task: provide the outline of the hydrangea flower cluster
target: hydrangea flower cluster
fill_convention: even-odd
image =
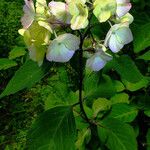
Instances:
[[[32,0],[25,0],[25,4],[23,8],[24,12],[24,15],[21,19],[21,21],[24,29],[20,29],[19,32],[23,37],[29,51],[30,58],[38,63],[40,67],[42,64],[46,54],[47,61],[60,62],[68,62],[73,56],[76,51],[79,50],[80,43],[81,38],[76,35],[67,32],[72,31],[81,30],[90,27],[90,21],[89,16],[95,15],[99,23],[108,22],[111,26],[105,38],[103,43],[95,40],[95,44],[92,44],[94,51],[91,55],[89,51],[89,53],[87,61],[86,66],[94,71],[98,71],[104,67],[106,63],[112,59],[112,56],[105,52],[109,49],[114,53],[119,52],[124,46],[132,41],[133,37],[129,26],[133,21],[132,15],[128,13],[131,8],[131,4],[129,0],[92,0],[94,1],[86,0],[65,0],[64,2],[52,1],[47,5],[46,0],[36,0],[35,5]],[[66,34],[64,32],[67,30]],[[72,33],[77,33],[76,31]]]

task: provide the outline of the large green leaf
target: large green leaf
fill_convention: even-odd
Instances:
[[[100,97],[103,97],[108,98],[112,96],[116,93],[116,88],[115,90],[114,84],[110,77],[104,74],[101,77],[99,74],[95,73],[91,73],[90,75],[86,76],[84,82],[84,86],[85,94],[86,98],[91,99],[96,99]]]
[[[19,69],[12,78],[9,82],[4,91],[1,93],[0,98],[1,98],[5,96],[9,96],[7,95],[13,94],[23,89],[31,87],[33,85],[41,79],[45,74],[46,68],[47,70],[47,65],[43,66],[45,67],[40,67],[34,62],[30,60],[28,60],[23,66],[19,68]]]
[[[134,42],[133,40],[134,48],[134,52],[137,53],[141,51],[150,46],[150,39],[149,41],[150,37],[150,23],[146,23],[148,24],[145,24],[136,28],[137,29],[133,32],[134,34]]]
[[[127,80],[127,81],[135,83],[135,82],[139,82],[143,77],[142,75],[135,64],[129,56],[123,56],[116,58],[115,56],[114,59],[112,63],[113,63],[112,65],[113,69],[115,69],[121,77]]]
[[[29,150],[74,150],[75,148],[75,144],[76,130],[74,118],[72,110],[73,109],[69,106],[59,106],[61,107],[56,107],[48,110],[43,113],[34,123],[32,126],[30,131],[29,132],[27,146]]]
[[[132,122],[134,120],[138,113],[138,110],[134,107],[130,105],[124,104],[116,104],[112,106],[112,109],[109,115],[109,117],[114,118],[115,118],[124,122]]]
[[[98,134],[101,141],[105,142],[105,143],[109,150],[137,150],[137,145],[135,133],[132,127],[131,126],[116,119],[108,118],[99,123],[102,125],[100,126],[98,126]],[[101,127],[102,126],[104,127]]]
[[[7,58],[0,58],[0,70],[5,70],[12,67],[16,66],[18,64],[15,62],[16,61],[10,60]]]

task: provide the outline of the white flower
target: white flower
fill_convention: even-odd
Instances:
[[[51,42],[48,48],[47,54],[46,56],[47,60],[57,62],[66,62],[70,60],[75,52],[75,51],[79,49],[80,40],[77,36],[67,33],[59,36]]]
[[[132,6],[130,2],[130,0],[116,0],[117,4],[117,8],[116,13],[118,16],[119,17],[121,17],[128,13]]]
[[[93,55],[93,56],[88,59],[86,63],[86,67],[87,67],[94,71],[98,71],[102,69],[106,64],[108,61],[112,60],[112,56],[108,54],[101,49],[100,50]]]
[[[119,52],[124,46],[125,45],[129,43],[133,40],[133,36],[131,31],[128,25],[129,24],[117,24],[113,26],[112,26],[108,33],[107,34],[107,35],[105,39],[105,46],[108,47],[109,45],[110,50],[115,53]]]
[[[63,23],[70,24],[71,16],[68,11],[68,5],[62,2],[55,2],[53,1],[49,3],[50,12],[55,16],[57,20]]]

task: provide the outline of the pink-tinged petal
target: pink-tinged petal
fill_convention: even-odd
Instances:
[[[118,17],[121,17],[128,13],[132,6],[131,3],[124,3],[122,4],[118,4],[116,14],[117,12]]]
[[[109,40],[109,44],[108,44],[111,51],[115,53],[119,52],[123,47],[124,45],[120,43],[119,42],[116,38],[116,35],[114,34],[112,34]]]
[[[24,15],[21,19],[21,21],[23,28],[27,29],[33,22],[34,20],[35,13],[34,4],[32,0],[25,0],[25,4],[23,8],[24,14]]]
[[[129,3],[131,1],[129,0],[116,0],[117,3]]]
[[[62,2],[55,2],[53,1],[49,3],[50,12],[55,16],[57,20],[63,23],[70,24],[71,16],[68,11],[68,5]]]

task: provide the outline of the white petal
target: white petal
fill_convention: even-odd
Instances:
[[[104,44],[107,48],[108,46],[109,40],[111,36],[112,32],[112,30],[110,29],[107,34],[105,38]]]
[[[128,13],[132,6],[131,3],[127,3],[123,4],[118,4],[117,8],[117,12],[116,12],[119,17],[121,17]]]
[[[93,56],[87,60],[86,66],[90,68],[94,71],[99,71],[100,70],[105,66],[106,62],[107,61],[105,61],[98,56]]]
[[[109,44],[108,44],[111,51],[115,53],[119,52],[123,47],[124,45],[120,43],[119,42],[117,39],[115,34],[112,34],[109,40]]]
[[[116,32],[115,31],[117,39],[120,43],[124,45],[129,43],[133,40],[133,36],[131,31],[129,27],[123,27],[119,28]]]
[[[70,60],[75,52],[67,49],[64,44],[58,44],[57,41],[53,41],[50,45],[48,49],[47,55],[46,56],[47,60],[57,62],[66,62]]]
[[[72,34],[68,33],[61,35],[58,37],[57,36],[57,41],[64,44],[66,47],[67,48],[70,50],[74,50],[74,51],[79,49],[80,39],[80,38]]]
[[[59,20],[57,21],[65,22],[63,23],[70,24],[71,16],[68,11],[68,5],[62,2],[55,2],[53,1],[49,3],[50,11],[56,18],[57,19]]]

